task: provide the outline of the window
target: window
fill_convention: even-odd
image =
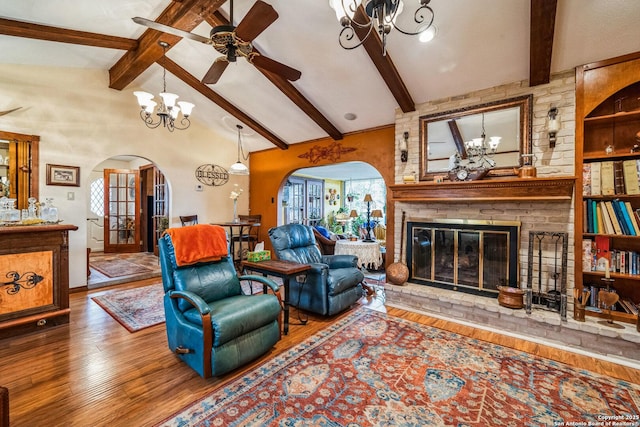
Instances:
[[[91,182],[90,188],[90,209],[92,213],[100,217],[104,217],[104,180],[102,177]]]

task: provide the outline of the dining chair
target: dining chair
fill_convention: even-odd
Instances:
[[[242,229],[241,233],[237,236],[233,237],[234,242],[242,244],[247,243],[247,251],[253,251],[258,241],[259,237],[259,233],[261,222],[261,214],[257,214],[255,215],[239,215],[239,220],[243,223],[247,223],[251,224],[250,226]],[[247,253],[243,253],[241,258],[245,258],[246,254]]]
[[[198,216],[196,215],[190,215],[186,216],[179,216],[181,223],[182,226],[186,226],[198,224]]]

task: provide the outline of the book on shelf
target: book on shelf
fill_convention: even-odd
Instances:
[[[626,194],[625,191],[625,184],[624,177],[623,162],[622,160],[618,160],[613,162],[614,172],[614,190],[616,195]]]
[[[582,242],[582,270],[586,272],[587,271],[592,271],[594,268],[594,240],[585,238]]]
[[[622,235],[622,228],[621,228],[617,217],[613,208],[612,203],[611,201],[605,201],[603,202],[611,219],[613,227],[614,227],[615,234]]]
[[[612,234],[610,235],[616,234],[616,232],[609,214],[607,209],[604,203],[600,202],[598,205],[598,209],[600,213],[602,219],[603,225],[603,229],[606,234]]]
[[[601,195],[610,196],[615,195],[615,184],[614,165],[614,161],[605,161],[600,163],[601,166],[600,175]]]
[[[595,248],[596,252],[595,255],[598,262],[603,258],[607,260],[610,266],[611,266],[610,240],[608,236],[601,235],[597,235],[595,238]]]
[[[603,204],[599,203],[596,203],[595,206],[596,223],[597,229],[597,233],[603,233],[608,234],[608,232],[605,228],[604,222],[603,213],[601,206]]]
[[[632,227],[634,230],[636,236],[640,236],[640,225],[637,220],[635,213],[632,206],[631,206],[630,202],[626,201],[625,200],[624,204],[631,223]]]
[[[640,258],[640,253],[636,251],[612,249],[610,252],[611,260],[611,265],[614,267],[613,272],[623,274],[634,275],[638,275],[638,262]]]
[[[640,164],[640,161],[632,159],[623,161],[624,179],[625,193],[629,195],[636,195],[640,194],[640,177],[638,173],[638,168]]]
[[[624,306],[626,311],[631,314],[638,315],[639,311],[638,310],[638,306],[631,301],[630,299],[626,298],[621,298],[620,301],[623,305]]]
[[[583,166],[583,196],[591,196],[592,194],[591,183],[591,163],[584,163]]]
[[[621,214],[622,220],[624,227],[625,235],[633,236],[637,235],[630,216],[628,211],[624,202],[619,200],[614,200],[614,205],[617,205]]]
[[[591,180],[591,195],[601,195],[601,165],[598,161],[594,163],[590,163]]]

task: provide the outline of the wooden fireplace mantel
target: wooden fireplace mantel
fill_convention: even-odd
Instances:
[[[428,183],[397,184],[389,186],[393,200],[414,202],[427,201],[468,202],[503,201],[568,201],[572,199],[575,177],[568,177],[535,178],[515,178],[489,179],[476,181]]]

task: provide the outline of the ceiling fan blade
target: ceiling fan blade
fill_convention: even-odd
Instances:
[[[272,6],[260,0],[258,0],[247,13],[245,16],[237,26],[235,32],[236,36],[243,41],[250,42],[255,38],[278,18],[278,14]]]
[[[9,110],[3,111],[0,112],[0,116],[2,116],[10,113],[20,109],[21,107],[17,107]]]
[[[158,31],[201,42],[207,44],[212,44],[211,39],[195,34],[175,28],[144,18],[139,17],[135,17],[131,19],[136,23],[150,28]]]
[[[202,81],[203,84],[215,84],[219,79],[225,70],[229,63],[226,58],[222,56],[217,58],[207,72],[203,78]]]
[[[298,80],[301,76],[301,72],[297,70],[286,65],[264,56],[260,55],[253,55],[251,62],[257,67],[266,71],[271,72],[285,78],[290,81],[294,81]]]

